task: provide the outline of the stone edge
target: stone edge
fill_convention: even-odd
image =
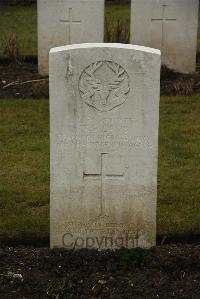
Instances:
[[[161,51],[157,49],[136,45],[129,44],[111,43],[84,43],[82,44],[76,44],[63,46],[52,48],[49,53],[50,54],[57,53],[70,50],[80,49],[99,48],[125,49],[132,50],[140,51],[148,53],[160,55],[161,57]]]

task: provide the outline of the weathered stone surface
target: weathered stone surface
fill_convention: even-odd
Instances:
[[[51,134],[51,247],[79,248],[84,247],[101,249],[138,246],[149,247],[155,244],[156,228],[157,159],[158,137],[160,69],[160,50],[136,46],[117,44],[84,44],[55,48],[50,51],[50,112]]]
[[[38,63],[39,73],[42,75],[48,75],[48,60],[49,50],[54,47],[70,44],[93,42],[103,42],[104,36],[104,0],[38,0]]]
[[[187,73],[194,72],[196,68],[196,55],[197,39],[198,17],[198,12],[199,0],[132,0],[131,35],[131,43],[160,49],[162,54],[162,64],[166,65],[166,66],[179,72]]]

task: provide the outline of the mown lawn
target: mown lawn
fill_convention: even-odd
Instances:
[[[33,239],[38,238],[48,238],[49,234],[49,109],[47,100],[0,100],[0,107],[0,191],[0,239],[13,238]],[[200,111],[199,94],[191,97],[161,97],[160,118],[159,161],[158,184],[158,202],[157,225],[157,233],[166,235],[196,232],[200,232],[200,187],[199,183],[200,169],[199,153],[200,143],[199,133],[200,129],[199,115]]]
[[[199,135],[200,129],[200,123],[199,119],[200,111],[200,95],[196,95],[191,97],[161,97],[160,114],[159,154],[158,181],[158,215],[157,219],[158,227],[158,233],[162,234],[167,233],[181,233],[200,232],[200,144],[200,139]]]
[[[49,139],[49,123],[48,102],[45,100],[32,101],[26,100],[0,100],[0,166],[0,236],[3,237],[16,238],[14,237],[34,238],[35,236],[44,237],[49,234]]]
[[[37,55],[37,11],[35,5],[28,7],[18,7],[0,6],[0,57],[3,53],[4,43],[3,41],[14,34],[16,34],[19,40],[19,47],[22,55],[26,55],[35,56]],[[108,22],[112,24],[116,24],[118,19],[122,20],[125,25],[129,27],[130,19],[130,5],[108,4],[107,3],[105,15]],[[200,21],[199,24],[198,45],[198,49],[200,52]]]
[[[2,57],[5,46],[5,40],[7,40],[15,34],[19,42],[19,49],[21,54],[27,56],[37,56],[37,13],[36,6],[27,6],[23,7],[17,6],[18,7],[10,6],[0,6],[0,54]]]

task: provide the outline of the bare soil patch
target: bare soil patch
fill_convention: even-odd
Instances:
[[[25,63],[21,65],[8,63],[8,62],[1,63],[0,64],[0,99],[45,99],[49,99],[49,86],[48,77],[42,77],[38,75],[37,63]]]
[[[150,258],[147,264],[140,263],[133,266],[127,267],[121,263],[119,251],[113,252],[108,251],[104,252],[99,252],[95,250],[66,251],[62,250],[51,250],[47,248],[16,247],[18,248],[9,247],[1,248],[0,253],[0,299],[17,298],[82,298],[113,298],[117,299],[136,298],[160,298],[164,299],[175,298],[199,299],[200,289],[200,243],[191,245],[167,245],[161,246],[151,249],[148,253]],[[67,294],[66,297],[52,297],[58,292]],[[15,274],[20,275],[14,278],[11,277]]]

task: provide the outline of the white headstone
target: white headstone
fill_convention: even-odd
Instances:
[[[132,0],[131,35],[131,43],[160,49],[162,56],[162,64],[176,71],[186,73],[194,72],[196,68],[196,55],[197,39],[198,17],[198,12],[199,0]]]
[[[55,48],[50,51],[50,97],[51,157],[51,247],[78,248],[82,247],[103,249],[125,247],[149,247],[155,245],[156,229],[157,165],[159,106],[160,74],[160,50],[130,45],[114,44],[82,44]]]
[[[38,0],[38,70],[41,75],[48,75],[48,68],[49,50],[54,47],[70,44],[92,42],[103,42],[104,38],[104,0]]]

